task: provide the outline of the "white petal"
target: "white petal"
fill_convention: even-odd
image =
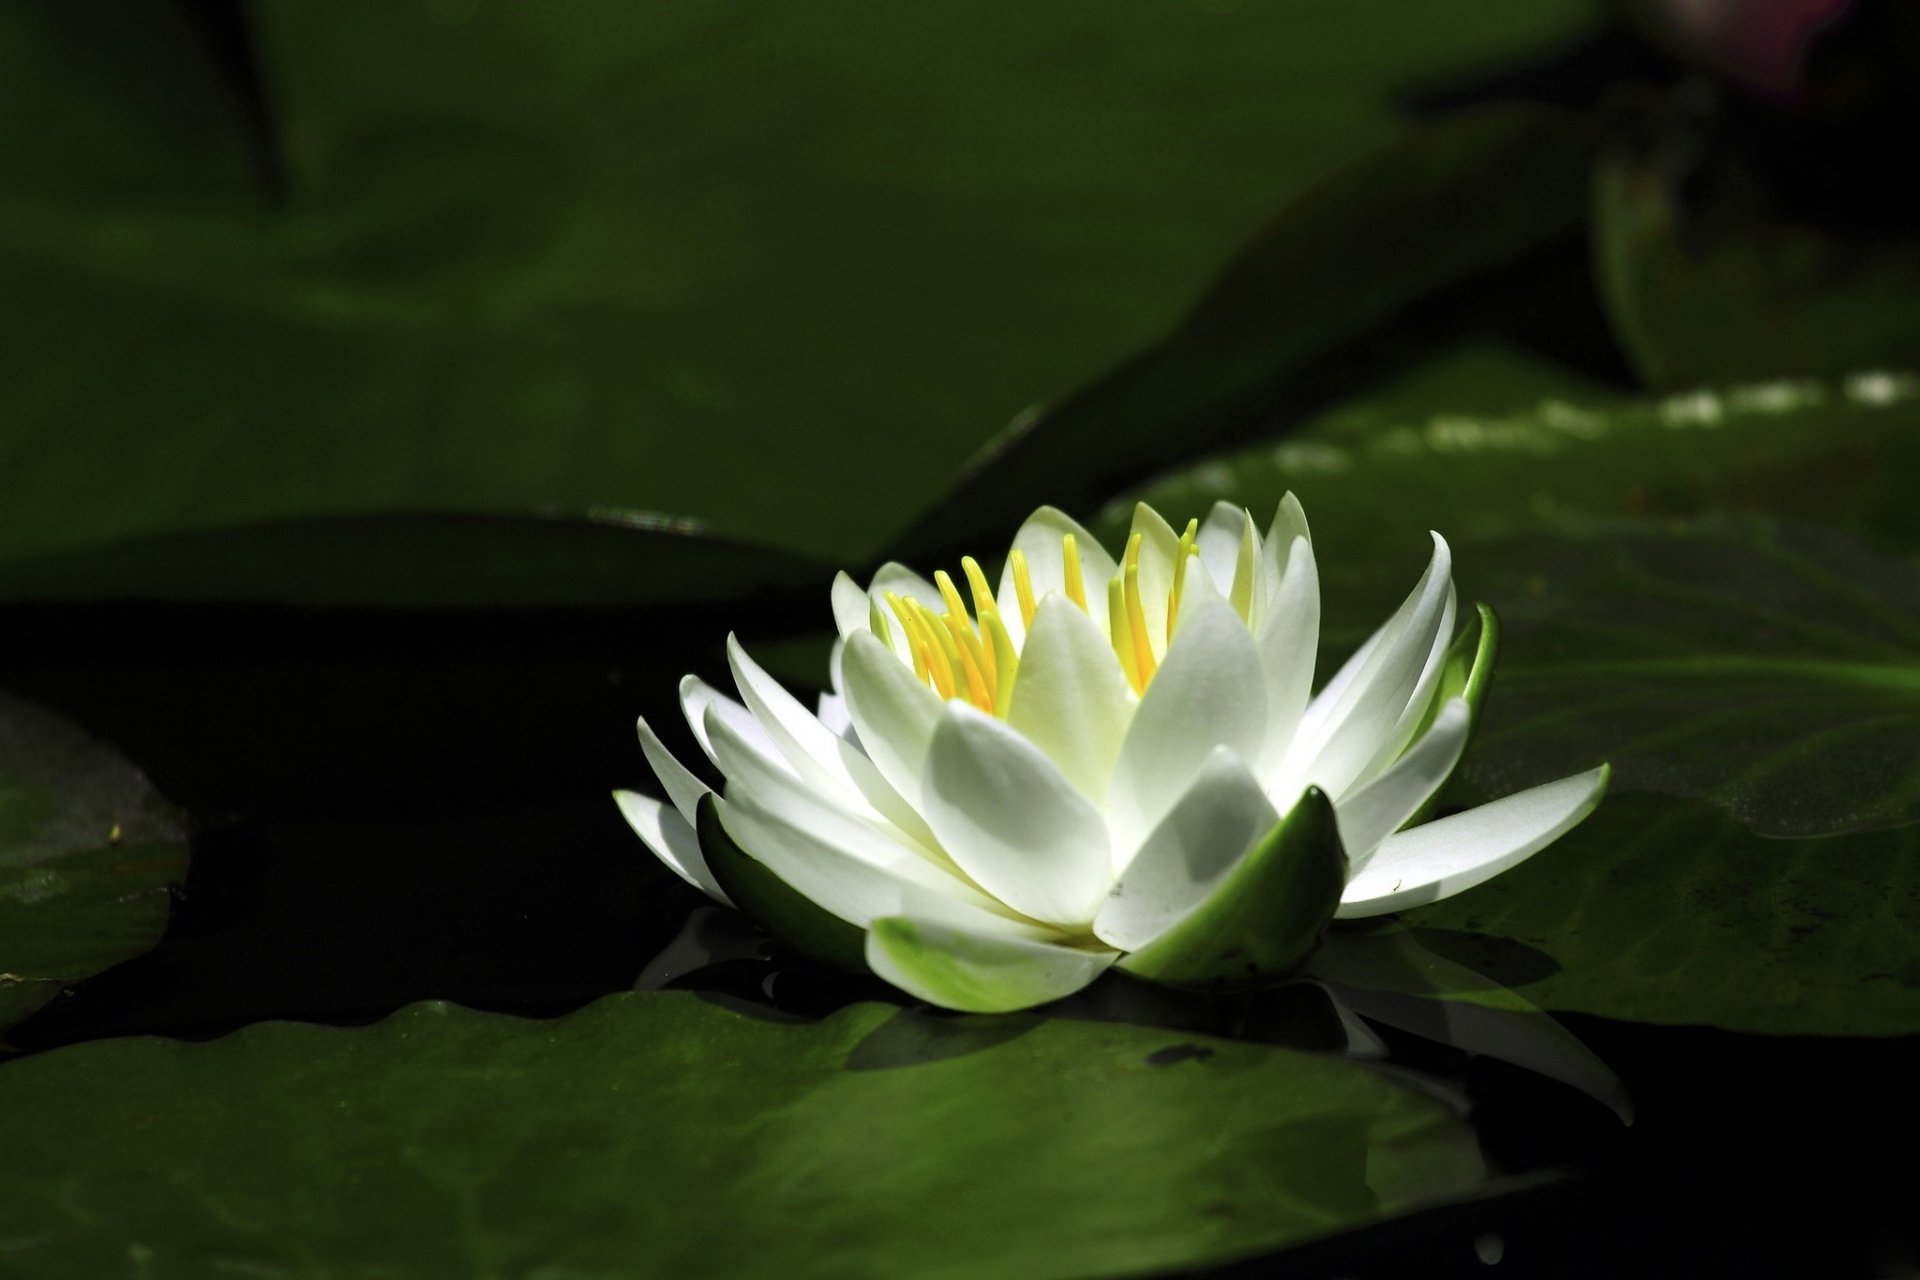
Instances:
[[[659,859],[685,881],[717,901],[730,907],[734,905],[712,876],[704,862],[693,827],[670,807],[655,799],[628,791],[615,791],[614,797],[623,815],[637,835]]]
[[[1215,504],[1199,527],[1197,543],[1199,561],[1221,596],[1229,596],[1234,582],[1241,549],[1252,521],[1245,509],[1223,501]]]
[[[1355,874],[1369,860],[1380,843],[1404,825],[1449,777],[1466,745],[1472,718],[1464,698],[1449,699],[1427,732],[1378,777],[1335,805],[1343,845]]]
[[[778,750],[770,736],[754,721],[744,705],[713,688],[695,676],[687,675],[681,682],[679,691],[682,711],[691,731],[709,760],[714,760],[714,753],[706,735],[705,725],[707,710],[711,705],[723,705],[738,714],[740,721],[752,728],[744,730],[768,753],[777,754]]]
[[[1251,636],[1229,604],[1202,591],[1190,608],[1184,606],[1176,642],[1140,702],[1114,770],[1108,805],[1119,872],[1148,834],[1186,790],[1215,746],[1226,746],[1243,760],[1258,759],[1267,729],[1266,696],[1258,654]]]
[[[868,593],[871,598],[884,602],[886,595],[892,593],[917,601],[938,613],[945,610],[944,598],[932,582],[915,571],[897,562],[889,562],[879,567],[870,583]]]
[[[1064,595],[1054,594],[1042,601],[1020,657],[1018,674],[1006,721],[1046,753],[1081,793],[1097,803],[1104,800],[1114,764],[1133,714],[1135,700],[1107,634]]]
[[[637,720],[637,729],[643,752],[676,810],[687,823],[694,823],[698,801],[711,790],[677,760],[642,717]]]
[[[942,1007],[981,1013],[1009,1012],[1060,999],[1087,986],[1111,965],[1118,954],[975,932],[933,920],[898,915],[878,921],[866,938],[866,958],[873,973],[904,991]]]
[[[747,655],[734,636],[728,636],[728,658],[736,680],[752,714],[801,777],[832,794],[835,800],[857,811],[865,809],[894,823],[909,835],[931,844],[932,838],[918,812],[887,781],[864,751],[834,734]]]
[[[844,740],[853,728],[849,709],[843,694],[824,693],[819,696],[816,714],[822,725]]]
[[[1124,951],[1135,950],[1154,940],[1187,915],[1280,819],[1258,782],[1234,753],[1223,747],[1211,753],[1193,783],[1148,836],[1094,920],[1094,933],[1103,941]]]
[[[1106,585],[1117,570],[1112,556],[1083,526],[1055,507],[1047,506],[1037,509],[1016,532],[1010,550],[1019,550],[1025,559],[1036,603],[1051,593],[1065,591],[1063,537],[1073,535],[1082,568],[1082,578],[1088,614],[1103,633],[1108,628]],[[996,597],[1002,619],[1017,649],[1025,642],[1025,622],[1018,600],[1010,558],[1004,568]]]
[[[933,921],[978,933],[1048,942],[1061,942],[1064,936],[1060,931],[1016,915],[998,902],[986,907],[973,899],[929,891],[916,885],[903,885],[893,914]]]
[[[1316,562],[1310,541],[1297,535],[1281,562],[1278,579],[1266,604],[1258,635],[1260,662],[1267,692],[1269,728],[1264,755],[1258,763],[1261,775],[1271,779],[1301,728],[1303,713],[1308,705],[1317,656],[1321,602]]]
[[[949,856],[984,889],[1020,913],[1053,924],[1076,924],[1090,921],[1110,884],[1110,859],[1105,824],[1098,810],[1067,781],[1050,759],[1020,733],[968,704],[948,703],[932,738],[923,778],[922,799],[925,818]]]
[[[1298,734],[1281,772],[1318,785],[1338,801],[1373,760],[1390,737],[1427,669],[1428,659],[1449,618],[1453,591],[1449,578],[1450,553],[1445,540],[1435,533],[1433,558],[1411,594],[1380,633],[1377,642],[1314,734]]]
[[[913,674],[886,645],[870,634],[851,637],[843,654],[842,677],[848,709],[863,748],[885,779],[911,804],[918,806],[926,753],[944,701]]]
[[[827,805],[808,806],[793,793],[731,792],[721,806],[722,823],[740,847],[791,887],[835,915],[863,928],[873,917],[893,912],[908,886],[944,896],[962,897],[985,909],[992,901],[907,847]]]
[[[831,591],[831,606],[838,634],[842,641],[856,632],[870,630],[870,597],[844,572],[840,572],[835,578]]]
[[[1605,767],[1565,778],[1388,837],[1365,867],[1349,882],[1336,915],[1340,918],[1366,917],[1417,906],[1457,894],[1511,868],[1560,837],[1591,813],[1605,791],[1609,770]]]

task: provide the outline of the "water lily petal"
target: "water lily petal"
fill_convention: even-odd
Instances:
[[[1606,788],[1610,769],[1605,766],[1529,789],[1482,806],[1397,833],[1384,840],[1373,857],[1348,883],[1338,914],[1341,918],[1368,917],[1420,905],[1460,893],[1520,863],[1576,826],[1597,806]]]
[[[1112,771],[1134,711],[1135,700],[1107,634],[1064,595],[1054,594],[1042,601],[1020,657],[1018,677],[1007,713],[1007,723],[1045,752],[1082,794],[1097,803],[1105,797]]]
[[[800,776],[833,794],[838,801],[858,810],[866,807],[912,835],[932,841],[920,814],[889,783],[866,754],[831,731],[749,657],[733,635],[728,638],[728,661],[749,710]]]
[[[1211,753],[1191,785],[1143,843],[1094,920],[1094,935],[1122,951],[1136,950],[1159,937],[1197,906],[1280,819],[1258,782],[1233,751],[1221,746]]]
[[[845,741],[853,728],[849,707],[843,695],[832,693],[821,693],[816,704],[816,718],[831,732]]]
[[[1343,844],[1355,871],[1364,866],[1381,843],[1413,817],[1448,778],[1465,748],[1471,724],[1470,710],[1464,697],[1448,700],[1428,731],[1378,777],[1339,802],[1337,810]]]
[[[1097,809],[1069,783],[1049,757],[1017,731],[966,703],[955,701],[946,705],[931,742],[922,781],[922,804],[926,820],[947,853],[980,886],[1018,912],[1051,923],[1070,924],[1090,921],[1110,884],[1110,857],[1105,823]]]
[[[719,810],[725,830],[744,851],[787,884],[820,907],[851,924],[864,927],[875,917],[893,911],[904,885],[916,885],[932,892],[956,894],[966,891],[961,882],[905,847],[884,844],[874,833],[849,829],[851,824],[821,824],[818,811],[809,813],[790,803],[792,795],[781,796],[773,806],[762,802],[769,796],[746,791],[726,797]]]
[[[632,829],[655,855],[686,882],[727,906],[734,905],[711,874],[702,856],[693,827],[668,805],[651,797],[625,790],[613,792],[618,807]]]
[[[933,1004],[960,1011],[987,1013],[1009,1012],[1060,999],[1086,987],[1112,964],[1118,953],[1091,951],[1049,943],[978,933],[936,921],[903,915],[875,919],[867,935],[867,962],[875,974],[903,990]]]
[[[1310,697],[1318,649],[1321,604],[1317,565],[1309,539],[1296,535],[1277,563],[1280,568],[1257,635],[1260,663],[1267,694],[1268,732],[1262,757],[1257,763],[1263,777],[1271,777],[1279,767],[1300,728]]]
[[[704,754],[713,762],[713,751],[706,736],[705,723],[707,709],[715,704],[729,707],[750,727],[749,734],[767,753],[778,754],[778,749],[764,729],[754,721],[744,705],[692,675],[682,678],[679,688],[680,702],[685,720]]]
[[[642,716],[637,721],[637,730],[644,754],[674,807],[685,821],[692,824],[700,797],[709,792],[710,788],[684,767],[657,736]]]
[[[1198,559],[1212,583],[1221,595],[1230,599],[1242,548],[1253,525],[1252,517],[1244,508],[1222,501],[1215,503],[1200,525],[1197,538]]]
[[[1437,644],[1448,638],[1453,603],[1450,551],[1444,539],[1434,533],[1432,560],[1408,597],[1380,633],[1369,654],[1323,719],[1317,717],[1314,734],[1297,734],[1281,773],[1319,786],[1339,800],[1374,759],[1399,722],[1428,669]]]
[[[1087,613],[1104,635],[1108,626],[1106,586],[1117,570],[1112,556],[1087,529],[1055,507],[1043,506],[1030,515],[1015,535],[1010,550],[1019,550],[1025,559],[1036,604],[1052,592],[1065,592],[1066,582],[1063,539],[1073,535],[1079,558]],[[1011,558],[1002,573],[996,597],[1003,621],[1017,648],[1025,641],[1026,629],[1023,611],[1019,606]]]
[[[783,761],[765,754],[734,728],[734,716],[723,707],[709,709],[707,729],[722,770],[727,776],[726,795],[729,800],[749,799],[779,817],[805,827],[823,839],[876,866],[889,866],[902,851],[923,858],[955,882],[950,891],[985,899],[969,885],[929,834],[909,833],[889,823],[863,805],[847,806],[833,793],[820,788],[786,768]]]
[[[921,776],[928,747],[944,701],[905,666],[884,643],[870,633],[849,639],[842,660],[843,686],[851,718],[864,750],[884,778],[911,804],[919,805]]]
[[[829,595],[838,635],[843,641],[854,633],[870,630],[871,599],[852,579],[848,574],[843,571],[836,575]]]
[[[1243,760],[1258,760],[1267,730],[1266,698],[1258,650],[1243,624],[1228,603],[1202,589],[1184,602],[1176,642],[1140,701],[1114,769],[1107,801],[1119,871],[1192,782],[1214,747],[1225,746]]]

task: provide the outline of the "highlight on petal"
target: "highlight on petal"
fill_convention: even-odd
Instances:
[[[689,884],[725,905],[735,905],[708,869],[698,844],[693,827],[669,806],[656,799],[633,792],[621,790],[612,793],[617,805],[630,826],[656,857]]]
[[[1258,653],[1250,635],[1230,606],[1216,596],[1195,601],[1179,625],[1177,641],[1140,702],[1117,761],[1109,790],[1108,815],[1114,833],[1118,872],[1149,833],[1187,789],[1215,747],[1225,746],[1242,760],[1258,760],[1267,730],[1266,697]]]
[[[1019,661],[1019,677],[1007,709],[1006,722],[1049,756],[1081,793],[1098,804],[1103,799],[1137,702],[1106,634],[1087,614],[1061,594],[1041,601]]]
[[[1393,835],[1384,840],[1373,857],[1348,883],[1337,915],[1341,918],[1362,918],[1413,907],[1455,895],[1519,864],[1575,827],[1597,806],[1606,788],[1611,769],[1605,766],[1552,782]]]
[[[982,1013],[1010,1012],[1060,999],[1086,987],[1112,964],[1118,953],[979,933],[932,920],[903,915],[875,919],[866,937],[866,961],[875,974],[912,995],[949,1009]]]
[[[1280,819],[1255,778],[1229,748],[1218,747],[1208,757],[1194,781],[1145,840],[1095,918],[1092,930],[1102,941],[1123,951],[1132,951],[1154,941],[1198,906],[1256,843],[1273,829]]]
[[[1245,609],[1231,598],[1244,547],[1255,545],[1257,538],[1252,515],[1243,508],[1223,501],[1216,502],[1201,523],[1197,533],[1196,546],[1199,563],[1218,592],[1236,606],[1243,619],[1247,617]],[[1247,570],[1251,581],[1251,564]]]
[[[857,632],[870,630],[869,622],[871,611],[870,597],[844,571],[837,574],[831,588],[830,601],[838,635],[843,641]]]
[[[1021,914],[1054,924],[1082,924],[1092,919],[1112,880],[1106,825],[1098,809],[1074,788],[1044,753],[1016,731],[966,703],[949,702],[933,735],[922,782],[922,810],[945,852],[982,888]]]

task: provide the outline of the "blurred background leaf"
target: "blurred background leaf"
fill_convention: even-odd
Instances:
[[[577,522],[641,512],[700,519],[723,537],[858,560],[941,490],[960,461],[1022,406],[1079,382],[1164,328],[1235,242],[1326,171],[1393,135],[1397,85],[1569,37],[1585,16],[1580,4],[1400,5],[1393,40],[1376,39],[1378,16],[1339,6],[961,6],[930,15],[860,0],[797,9],[709,1],[665,10],[607,2],[556,9],[492,3],[194,6],[86,2],[11,6],[4,17],[10,72],[0,144],[0,267],[11,303],[1,321],[6,466],[0,474],[0,592],[417,603],[403,520],[468,517],[435,535],[446,579],[429,602],[510,603],[555,597],[543,570],[564,554],[584,596],[656,598],[657,546],[579,533],[561,553],[526,555],[498,516]],[[318,576],[311,550],[332,536],[343,567]]]

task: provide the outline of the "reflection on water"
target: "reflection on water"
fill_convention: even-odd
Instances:
[[[1462,1067],[1474,1058],[1506,1063],[1598,1102],[1625,1123],[1632,1123],[1632,1104],[1616,1074],[1561,1024],[1516,993],[1423,945],[1417,932],[1393,923],[1332,931],[1301,975],[1262,989],[1191,993],[1143,982],[1116,971],[1076,995],[1040,1010],[1010,1015],[961,1015],[923,1005],[869,976],[832,972],[785,948],[731,910],[701,905],[643,970],[636,989],[688,989],[742,1011],[781,1021],[819,1018],[855,1001],[884,1001],[902,1008],[849,1055],[848,1068],[862,1071],[894,1069],[950,1058],[1003,1044],[1051,1018],[1128,1023],[1192,1037],[1216,1037],[1344,1056],[1364,1062],[1446,1102],[1464,1116],[1472,1110]],[[1146,1059],[1150,1066],[1170,1066],[1211,1051],[1194,1041],[1174,1039]]]

